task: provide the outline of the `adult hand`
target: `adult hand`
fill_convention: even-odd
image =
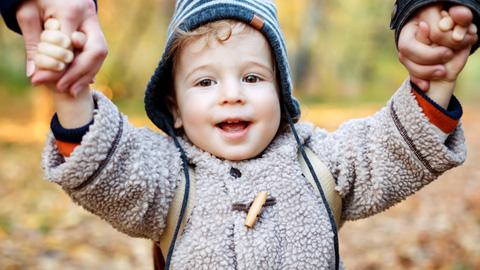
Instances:
[[[96,74],[100,68],[107,54],[107,47],[106,42],[100,27],[93,0],[27,0],[22,3],[17,11],[16,16],[24,38],[27,62],[27,75],[33,84],[56,83],[56,87],[61,91],[69,90],[74,95],[93,81]],[[64,73],[49,71],[36,71],[33,60],[40,38],[43,22],[52,17],[59,19],[61,26],[61,31],[70,36],[75,31],[80,31],[86,34],[87,40],[82,50],[78,52],[70,66]]]
[[[425,7],[421,10],[413,17],[408,22],[401,31],[398,43],[399,55],[400,62],[409,68],[411,80],[419,86],[422,90],[427,91],[429,88],[429,81],[444,77],[447,73],[444,64],[451,60],[454,54],[452,50],[461,50],[469,47],[476,43],[477,37],[476,33],[468,32],[463,30],[468,28],[472,22],[473,18],[473,14],[469,8],[462,6],[454,6],[450,8],[448,12],[455,25],[455,31],[464,33],[463,38],[453,38],[452,33],[440,30],[439,23],[442,18],[442,12],[443,8],[442,4],[436,4]],[[416,39],[416,35],[419,21],[425,21],[430,29],[429,39],[432,44],[425,44]]]

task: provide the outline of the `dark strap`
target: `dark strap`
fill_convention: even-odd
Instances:
[[[164,270],[165,266],[165,261],[162,253],[160,249],[156,243],[153,243],[152,250],[153,256],[154,270]]]

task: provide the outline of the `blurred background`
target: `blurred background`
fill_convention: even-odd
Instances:
[[[19,35],[7,30],[2,21],[0,27],[0,269],[152,269],[150,244],[147,240],[129,238],[117,232],[104,222],[72,203],[59,187],[44,180],[41,169],[40,156],[52,113],[49,91],[41,88],[32,88],[25,77],[23,44]],[[281,24],[286,36],[290,60],[295,80],[295,94],[302,101],[303,119],[333,131],[345,119],[367,116],[380,109],[408,75],[397,59],[392,30],[388,28],[393,1],[378,0],[362,1],[355,0],[329,1],[305,0],[277,0]],[[459,81],[456,94],[464,106],[463,124],[468,142],[468,159],[465,165],[449,172],[414,196],[390,210],[371,218],[345,224],[340,233],[341,254],[348,269],[480,269],[480,129],[476,121],[480,115],[480,58],[478,53],[471,57]],[[109,96],[137,126],[152,126],[146,118],[143,107],[144,88],[162,53],[167,25],[175,3],[168,0],[99,0],[99,15],[109,47],[109,54],[94,86]]]

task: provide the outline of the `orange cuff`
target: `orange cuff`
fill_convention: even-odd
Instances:
[[[441,111],[432,104],[413,89],[410,91],[414,94],[419,105],[423,110],[424,113],[431,123],[438,127],[439,129],[448,134],[454,131],[458,124],[459,120],[453,119]]]
[[[76,146],[80,145],[79,143],[75,143],[65,142],[58,140],[56,140],[56,143],[58,150],[63,156],[67,157],[71,156],[70,155],[74,150]]]

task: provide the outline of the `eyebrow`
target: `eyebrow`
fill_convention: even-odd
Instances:
[[[273,65],[271,66],[267,64],[261,63],[260,61],[252,60],[247,59],[240,64],[240,67],[243,69],[251,65],[259,67],[269,72],[271,76],[274,76],[274,70]],[[192,70],[187,73],[186,72],[185,79],[186,81],[190,81],[191,78],[194,73],[200,70],[207,69],[211,69],[209,68],[213,65],[211,64],[203,64],[196,67]]]
[[[191,74],[193,74],[199,70],[206,69],[208,69],[210,66],[210,64],[203,64],[199,66],[194,68],[194,69],[188,72],[185,77],[186,80],[189,81],[191,76],[193,75]]]

